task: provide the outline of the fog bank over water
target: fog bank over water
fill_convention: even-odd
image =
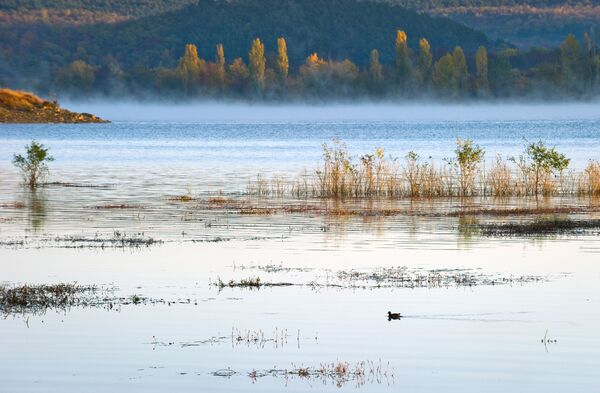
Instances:
[[[272,105],[274,104],[214,103],[202,102],[181,104],[165,103],[114,102],[84,101],[63,103],[63,107],[80,112],[89,112],[111,121],[202,122],[288,122],[321,121],[325,122],[378,121],[492,121],[595,119],[600,119],[600,102],[586,103],[496,103],[452,104],[434,103],[402,104],[380,103],[304,105],[298,104]]]

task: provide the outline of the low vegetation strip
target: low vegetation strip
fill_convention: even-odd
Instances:
[[[341,270],[337,272],[329,272],[316,276],[311,281],[295,282],[271,282],[265,281],[258,276],[235,280],[224,281],[220,278],[211,285],[221,290],[228,288],[237,288],[258,289],[268,287],[286,287],[295,286],[313,288],[337,288],[360,289],[393,288],[442,288],[524,284],[543,281],[544,277],[533,275],[495,274],[482,272],[476,269],[412,269],[405,266],[381,268],[369,270]],[[254,269],[261,270],[261,266]]]
[[[550,219],[543,219],[526,222],[493,223],[489,224],[475,224],[476,228],[480,230],[482,235],[486,236],[505,237],[529,237],[553,235],[569,235],[594,234],[600,234],[600,219],[590,219],[586,220],[562,218],[554,218]]]

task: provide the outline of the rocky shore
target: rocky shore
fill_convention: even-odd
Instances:
[[[0,123],[104,123],[109,122],[92,114],[72,112],[68,110],[61,108],[57,102],[45,100],[30,93],[3,88],[5,89],[0,89]]]

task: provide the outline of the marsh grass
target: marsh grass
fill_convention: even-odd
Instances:
[[[292,283],[288,282],[264,282],[258,277],[252,277],[238,281],[232,280],[225,282],[218,278],[216,282],[211,284],[221,290],[225,288],[242,288],[257,289],[263,287],[285,287],[290,286],[305,287],[313,289],[327,288],[348,289],[409,288],[407,289],[426,288],[471,287],[478,286],[522,284],[544,280],[541,276],[527,275],[511,275],[484,273],[477,269],[411,269],[405,266],[361,270],[342,270],[335,272],[326,271],[321,274],[314,276],[312,280],[308,281]]]
[[[97,301],[97,294],[98,288],[94,286],[79,285],[75,283],[61,283],[59,284],[49,284],[33,285],[29,284],[21,285],[0,285],[0,311],[5,314],[41,313],[48,309],[67,309],[76,306],[86,306]]]
[[[292,196],[298,198],[325,198],[334,199],[357,198],[418,198],[483,196],[510,197],[573,195],[600,195],[600,163],[592,160],[583,172],[568,171],[570,160],[552,148],[546,147],[543,142],[529,143],[521,155],[507,158],[497,155],[487,171],[483,159],[485,153],[483,149],[469,140],[458,139],[454,156],[437,163],[432,160],[425,161],[415,152],[411,151],[401,160],[386,154],[382,147],[357,157],[351,156],[344,143],[335,139],[331,145],[324,144],[321,165],[312,171],[304,170],[294,179],[290,180],[276,174],[270,179],[260,174],[248,182],[247,194],[255,196]]]

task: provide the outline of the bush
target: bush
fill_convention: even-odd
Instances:
[[[45,178],[49,171],[47,164],[49,162],[54,161],[54,158],[48,154],[48,149],[43,147],[44,145],[34,140],[29,146],[26,146],[26,156],[20,155],[22,154],[14,155],[13,162],[14,165],[21,170],[24,180],[29,187],[33,190]]]

